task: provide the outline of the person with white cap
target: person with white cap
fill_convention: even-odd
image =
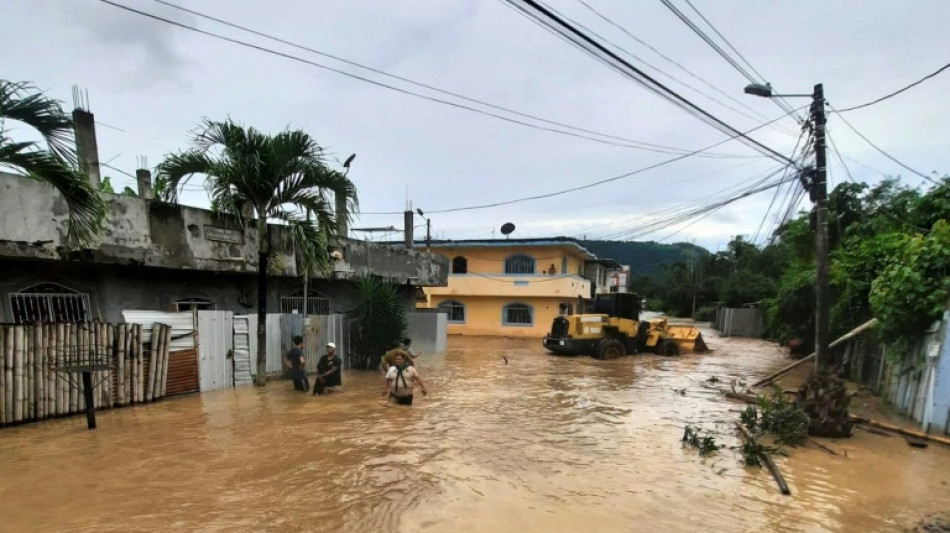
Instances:
[[[327,352],[319,361],[317,367],[317,375],[313,391],[313,395],[322,394],[325,392],[342,392],[342,376],[341,372],[342,366],[342,359],[335,354],[336,345],[332,342],[327,342]]]

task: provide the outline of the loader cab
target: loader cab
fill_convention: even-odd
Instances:
[[[629,319],[635,321],[639,321],[640,305],[640,298],[637,294],[631,293],[604,293],[596,296],[594,301],[588,307],[588,312],[594,314],[605,314],[613,317]]]

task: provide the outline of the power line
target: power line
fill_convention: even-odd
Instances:
[[[360,81],[433,102],[473,112],[523,126],[609,145],[662,153],[682,153],[688,150],[639,141],[594,131],[528,114],[449,91],[370,67],[333,55],[208,15],[160,0],[154,0],[161,4],[231,27],[353,66],[450,96],[540,122],[574,130],[570,131],[538,125],[447,100],[426,95],[377,81],[303,58],[237,39],[205,30],[114,2],[110,0],[99,1],[120,9],[201,34],[326,70]],[[707,157],[734,157],[727,154],[708,154]],[[604,138],[591,137],[596,135]]]
[[[507,0],[510,4],[514,5],[524,13],[541,21],[552,31],[623,75],[637,82],[642,86],[727,134],[735,134],[747,144],[771,158],[783,163],[790,163],[790,159],[741,132],[692,102],[623,59],[534,0]]]
[[[758,79],[751,74],[724,50],[708,35],[693,22],[669,0],[660,0],[663,4],[698,36],[705,42],[719,55],[749,81],[752,83],[760,83],[765,81],[764,77],[755,70],[722,35],[693,5],[689,4],[700,17],[727,45],[740,56],[759,77]],[[786,112],[790,111],[790,105],[784,100],[780,98],[772,98],[773,102]],[[796,117],[801,123],[802,121],[800,117]]]
[[[920,172],[908,166],[886,152],[871,141],[861,133],[843,116],[838,112],[839,118],[853,131],[866,142],[880,153],[895,163],[907,170],[919,176],[929,182],[936,185],[940,185],[939,182]],[[829,103],[829,107],[834,111],[834,109]]]
[[[767,118],[747,105],[737,100],[690,72],[674,61],[668,58],[654,48],[635,37],[629,32],[597,11],[582,0],[577,0],[595,14],[639,42],[650,48],[666,60],[674,63],[691,75],[738,104],[743,108],[751,112],[751,114],[733,106],[675,77],[650,63],[602,35],[553,8],[548,8],[563,18],[578,27],[593,35],[629,57],[644,64],[645,66],[688,89],[728,109],[748,118],[756,121]],[[777,125],[773,128],[788,133]]]
[[[881,102],[906,91],[922,83],[927,80],[936,76],[950,67],[950,62],[934,72],[898,90],[864,104],[859,105],[843,109],[837,111],[837,113],[843,113],[867,107]]]
[[[704,150],[708,150],[729,142],[743,135],[753,132],[788,116],[785,114],[770,121],[701,149],[689,154],[685,154],[637,169],[620,175],[579,186],[553,192],[491,203],[470,206],[428,211],[434,214],[483,209],[553,197],[594,187],[645,172],[689,157]],[[400,215],[402,211],[393,211],[391,212],[363,212],[364,215]],[[790,160],[790,165],[795,163]]]
[[[638,43],[647,48],[668,62],[672,64],[690,76],[696,79],[708,87],[742,107],[759,116],[764,117],[763,115],[746,104],[730,95],[688,69],[680,63],[669,57],[648,43],[639,38],[628,30],[597,10],[584,0],[576,0],[581,4],[597,16],[616,28]]]

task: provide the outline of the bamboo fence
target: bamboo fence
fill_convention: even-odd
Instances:
[[[172,326],[157,323],[153,327],[151,344],[143,344],[141,324],[109,324],[93,322],[74,324],[66,323],[23,325],[0,325],[0,427],[84,413],[85,405],[81,388],[82,368],[93,369],[94,405],[96,409],[119,407],[157,400],[165,396]]]

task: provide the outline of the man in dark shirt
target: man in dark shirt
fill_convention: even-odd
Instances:
[[[303,337],[298,335],[292,338],[294,346],[287,354],[287,364],[291,371],[293,381],[295,390],[305,392],[309,391],[309,383],[306,372],[305,365],[305,357],[303,351]]]
[[[327,352],[319,361],[317,367],[317,375],[314,387],[313,394],[322,394],[325,392],[341,392],[342,378],[341,372],[342,366],[342,361],[340,357],[335,354],[335,344],[331,342],[327,344]]]

